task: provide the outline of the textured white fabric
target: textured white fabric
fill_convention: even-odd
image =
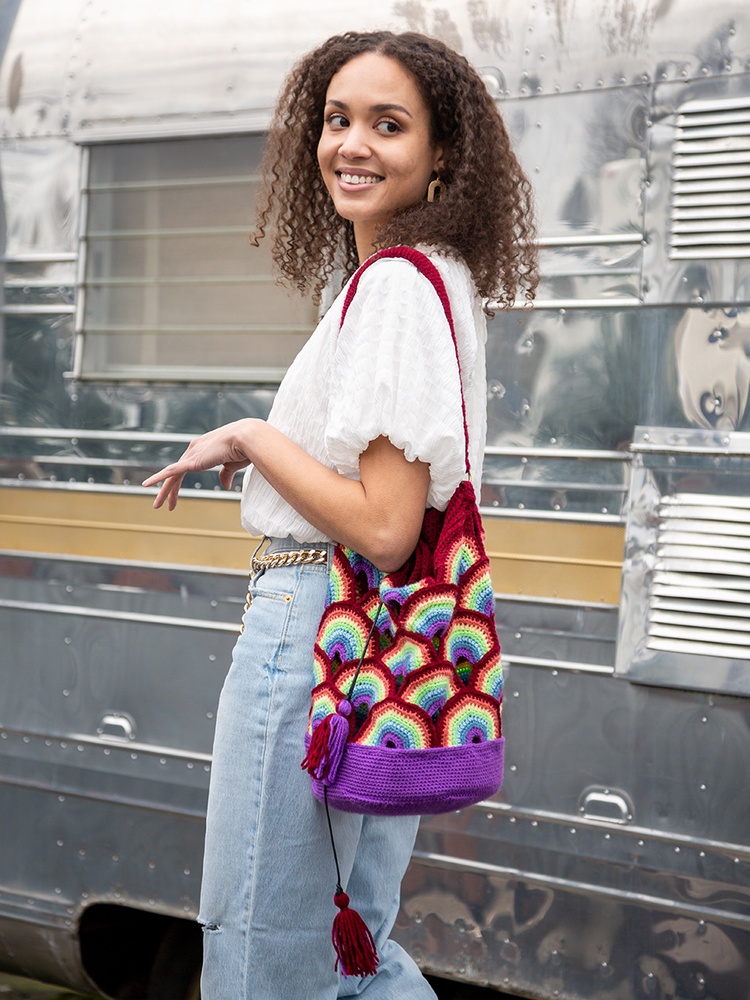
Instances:
[[[431,283],[408,260],[385,258],[377,261],[363,274],[340,332],[339,327],[346,289],[342,290],[286,373],[269,414],[269,421],[313,457],[351,479],[359,478],[359,456],[376,437],[385,436],[411,460],[418,459],[430,465],[429,505],[443,510],[464,474],[464,439],[455,351],[443,309]],[[472,477],[478,491],[486,432],[485,317],[470,272],[464,263],[436,253],[428,254],[444,279],[450,301],[459,347],[469,431]],[[245,473],[241,510],[243,526],[252,533],[277,537],[292,536],[302,543],[328,538],[296,512],[252,466]]]

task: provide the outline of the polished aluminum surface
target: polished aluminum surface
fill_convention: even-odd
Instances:
[[[622,606],[500,592],[496,608],[506,662],[507,780],[499,799],[456,815],[425,819],[405,886],[397,933],[427,969],[549,1000],[747,1000],[750,995],[750,816],[743,791],[750,780],[744,569],[750,325],[750,262],[747,249],[750,16],[746,0],[578,0],[397,0],[384,6],[279,0],[272,10],[241,0],[194,4],[5,0],[0,15],[0,167],[3,300],[0,310],[0,487],[66,504],[148,497],[136,484],[196,433],[241,415],[267,415],[273,384],[196,380],[189,371],[156,381],[74,377],[96,374],[85,344],[87,315],[107,320],[107,305],[81,251],[97,227],[111,238],[103,190],[91,192],[91,171],[118,143],[205,140],[210,163],[212,138],[262,133],[284,72],[298,55],[335,31],[379,26],[440,34],[482,71],[535,187],[543,276],[536,305],[495,314],[488,340],[488,446],[483,484],[483,515],[568,531],[627,525]],[[195,917],[213,715],[246,591],[241,573],[216,567],[24,550],[11,542],[0,555],[0,810],[7,818],[0,860],[0,964],[85,989],[91,985],[79,951],[80,919],[101,904],[189,919]],[[190,498],[234,504],[207,474],[189,478]],[[156,273],[136,274],[143,300],[158,286]],[[248,216],[238,196],[236,218]]]

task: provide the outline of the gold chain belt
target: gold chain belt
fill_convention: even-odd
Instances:
[[[263,569],[268,569],[300,564],[321,564],[327,561],[328,549],[301,549],[299,550],[284,550],[253,557],[251,561],[251,571],[256,573]]]
[[[328,549],[300,549],[298,550],[284,550],[270,553],[259,556],[255,555],[251,560],[251,570],[253,575],[264,569],[268,569],[303,564],[322,564],[327,562],[328,556]],[[240,628],[240,635],[244,630],[244,615],[249,609],[252,599],[251,591],[248,590],[243,611],[243,618]]]

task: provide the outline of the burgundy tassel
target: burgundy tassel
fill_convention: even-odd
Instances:
[[[307,769],[309,774],[328,785],[334,782],[350,732],[349,716],[351,712],[351,704],[343,699],[338,705],[336,713],[331,713],[320,721],[313,731],[309,747],[301,766]]]
[[[334,895],[334,901],[339,910],[334,919],[332,931],[332,941],[337,957],[335,968],[341,971],[344,977],[352,976],[363,977],[375,975],[379,961],[374,939],[363,919],[357,912],[349,907],[349,896],[339,888]]]

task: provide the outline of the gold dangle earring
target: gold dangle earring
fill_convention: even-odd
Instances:
[[[439,199],[443,191],[445,186],[438,176],[428,184],[427,195],[427,203],[433,203]]]

